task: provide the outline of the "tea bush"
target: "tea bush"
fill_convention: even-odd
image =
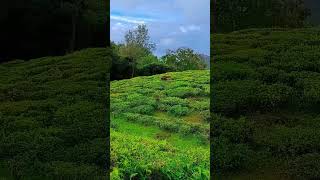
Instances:
[[[187,71],[183,72],[175,72],[158,75],[142,77],[136,77],[129,80],[111,81],[111,109],[112,113],[111,126],[111,154],[112,168],[111,177],[117,179],[209,179],[209,123],[208,119],[209,113],[209,71]]]
[[[276,154],[281,154],[284,156],[290,155],[293,156],[310,153],[317,152],[320,150],[320,134],[318,130],[314,128],[310,128],[298,127],[292,128],[284,127],[278,126],[280,127],[274,127],[267,132],[263,133],[261,132],[260,136],[267,136],[265,137],[260,137],[255,142],[268,148]]]
[[[320,167],[320,155],[317,153],[309,153],[296,158],[289,163],[289,176],[296,178],[303,179],[318,179],[320,176],[319,165]]]
[[[137,137],[138,136],[131,136],[116,132],[112,132],[111,140],[112,162],[115,166],[115,170],[119,171],[119,175],[122,179],[133,178],[141,179],[147,177],[151,178],[174,179],[188,179],[192,176],[192,179],[209,179],[209,151],[200,148],[194,149],[186,149],[186,150],[174,148],[164,141],[161,141]]]
[[[184,107],[180,105],[174,105],[176,106],[171,106],[173,107],[169,108],[168,112],[173,115],[178,117],[187,115],[188,111],[188,108],[186,107]]]
[[[80,179],[92,177],[105,178],[106,156],[106,118],[105,105],[108,100],[108,91],[109,69],[111,61],[111,53],[109,49],[103,48],[92,48],[83,50],[59,57],[45,57],[28,61],[19,61],[0,64],[0,151],[1,163],[4,163],[10,175],[15,179],[36,178],[42,179],[49,178],[61,179],[76,178]]]
[[[212,128],[211,137],[212,141],[211,148],[216,157],[212,163],[221,174],[244,173],[251,172],[259,174],[265,169],[282,174],[286,174],[293,179],[320,179],[319,172],[316,168],[318,164],[317,158],[320,151],[319,130],[319,122],[317,117],[320,112],[319,90],[320,76],[320,52],[319,54],[320,44],[319,28],[304,28],[299,29],[252,29],[223,34],[211,34],[213,58],[211,69],[211,104]]]

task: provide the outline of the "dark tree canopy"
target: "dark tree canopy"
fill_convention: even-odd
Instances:
[[[212,0],[212,3],[216,4],[215,8],[212,9],[213,12],[215,9],[216,29],[219,32],[226,32],[249,28],[256,28],[279,27],[289,27],[296,28],[303,27],[306,19],[310,14],[310,10],[306,8],[304,0],[234,0],[230,1],[224,0]]]
[[[1,26],[0,37],[1,41],[0,50],[0,61],[7,61],[13,59],[28,59],[46,56],[62,55],[69,52],[89,47],[105,47],[109,39],[107,31],[109,25],[108,18],[108,10],[106,1],[94,0],[22,0],[10,0],[12,1],[1,2],[0,9],[0,22]]]

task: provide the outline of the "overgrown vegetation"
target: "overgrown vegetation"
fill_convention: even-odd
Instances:
[[[211,87],[212,135],[211,147],[213,154],[212,164],[217,175],[226,176],[230,178],[243,177],[262,179],[267,177],[275,179],[283,178],[312,179],[319,179],[320,129],[320,63],[319,59],[320,41],[320,29],[313,28],[305,29],[253,29],[238,31],[227,34],[218,34],[212,35],[212,52],[214,56],[212,66]],[[248,177],[249,173],[261,175],[252,177]],[[232,173],[237,175],[229,177]]]
[[[111,102],[111,179],[200,179],[209,179],[210,175],[209,150],[209,71],[205,70],[192,71],[175,72],[158,75],[142,77],[136,77],[128,80],[112,81],[110,94]]]
[[[18,60],[0,64],[0,159],[1,163],[0,178],[21,178],[42,179],[46,178],[67,179],[106,178],[107,156],[107,125],[106,104],[109,100],[108,83],[111,51],[105,48],[85,49],[62,57],[45,57],[28,61]]]

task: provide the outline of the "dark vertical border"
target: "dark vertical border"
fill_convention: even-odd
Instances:
[[[212,112],[212,108],[213,100],[211,94],[213,93],[212,90],[211,86],[213,82],[212,78],[211,77],[214,77],[212,76],[213,70],[213,54],[212,45],[213,41],[212,36],[214,32],[215,34],[216,29],[216,25],[215,27],[216,21],[216,14],[215,16],[216,8],[216,0],[210,0],[210,111],[210,115]],[[214,179],[213,176],[215,172],[213,167],[214,167],[211,162],[213,162],[213,155],[212,151],[214,147],[213,147],[211,142],[212,138],[211,139],[213,132],[213,126],[212,119],[211,117],[210,128],[210,179]]]
[[[106,103],[106,108],[105,112],[106,122],[106,131],[107,135],[106,142],[106,173],[107,179],[110,179],[109,174],[110,176],[110,68],[111,70],[110,66],[107,73],[106,84],[106,96],[107,94]],[[105,39],[107,48],[111,48],[110,45],[111,45],[110,42],[110,0],[105,0],[106,2],[106,26]],[[111,61],[111,59],[107,59],[110,61]],[[109,64],[112,66],[112,65],[110,62]]]

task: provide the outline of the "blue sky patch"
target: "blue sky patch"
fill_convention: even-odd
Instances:
[[[134,28],[139,24],[146,24],[148,28],[151,39],[156,45],[156,49],[154,53],[158,56],[163,56],[168,49],[174,50],[180,47],[188,47],[194,49],[196,52],[209,55],[210,53],[210,0],[111,0],[110,7],[111,5],[111,40],[118,43],[123,41],[124,34],[129,30]]]

